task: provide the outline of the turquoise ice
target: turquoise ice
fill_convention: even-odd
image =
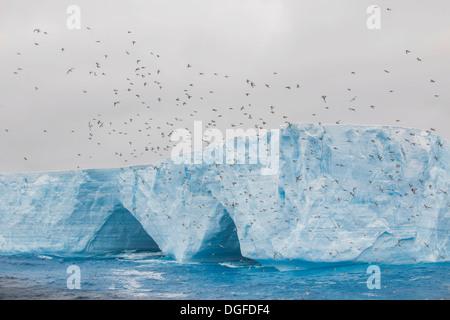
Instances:
[[[280,153],[279,170],[274,175],[261,175],[260,164],[174,164],[170,159],[156,164],[112,169],[96,169],[60,172],[12,173],[0,174],[0,254],[32,253],[65,255],[86,255],[131,249],[158,251],[179,261],[224,261],[248,258],[265,265],[274,265],[280,268],[315,266],[356,262],[375,262],[393,264],[407,264],[448,261],[448,234],[450,226],[448,192],[449,149],[446,140],[429,132],[417,129],[382,126],[294,124],[280,128]]]

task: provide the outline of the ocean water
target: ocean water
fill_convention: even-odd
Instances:
[[[250,260],[234,262],[212,263],[179,263],[158,253],[136,252],[124,252],[117,254],[112,254],[87,258],[67,258],[39,255],[0,256],[0,299],[168,299],[247,300],[252,299],[259,300],[346,299],[356,300],[365,299],[403,300],[414,299],[450,299],[450,262],[396,266],[392,265],[376,264],[380,269],[380,288],[368,289],[367,280],[371,275],[367,273],[368,264],[360,264],[341,266],[333,266],[308,270],[280,271],[274,268],[262,266]],[[72,273],[67,273],[68,266],[77,265],[80,271],[80,289],[69,289],[67,282]]]

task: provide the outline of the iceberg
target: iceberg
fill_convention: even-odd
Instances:
[[[389,126],[291,124],[281,127],[279,138],[279,167],[275,174],[261,175],[261,164],[178,164],[169,159],[155,164],[109,169],[96,169],[60,172],[6,173],[0,175],[0,254],[35,253],[39,254],[82,255],[127,250],[158,251],[179,261],[224,261],[250,259],[282,269],[360,262],[376,262],[392,264],[406,264],[448,261],[448,234],[450,225],[448,191],[449,148],[445,139],[424,130]]]

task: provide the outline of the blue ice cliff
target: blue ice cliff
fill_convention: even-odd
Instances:
[[[0,254],[37,253],[64,255],[93,254],[131,249],[157,251],[181,261],[220,261],[249,258],[264,264],[289,267],[354,262],[375,262],[397,264],[449,261],[448,236],[450,225],[448,191],[449,148],[447,142],[438,136],[422,130],[396,127],[297,124],[281,127],[279,169],[274,175],[261,175],[259,164],[176,164],[169,160],[153,165],[119,168],[40,173],[0,174]]]

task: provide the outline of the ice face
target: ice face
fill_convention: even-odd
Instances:
[[[61,172],[18,174],[3,174],[0,179],[0,253],[37,253],[72,254],[98,252],[135,248],[155,248],[155,244],[132,215],[123,206],[118,199],[118,169],[92,170]]]
[[[392,127],[296,124],[283,127],[280,131],[280,158],[278,171],[272,175],[261,175],[261,164],[176,164],[169,160],[153,165],[122,168],[48,173],[6,174],[0,175],[0,253],[27,252],[69,254],[83,254],[133,248],[160,251],[180,261],[193,260],[218,261],[247,258],[279,267],[306,266],[357,261],[399,264],[447,261],[449,223],[448,178],[449,153],[447,142],[440,137],[421,130]]]

